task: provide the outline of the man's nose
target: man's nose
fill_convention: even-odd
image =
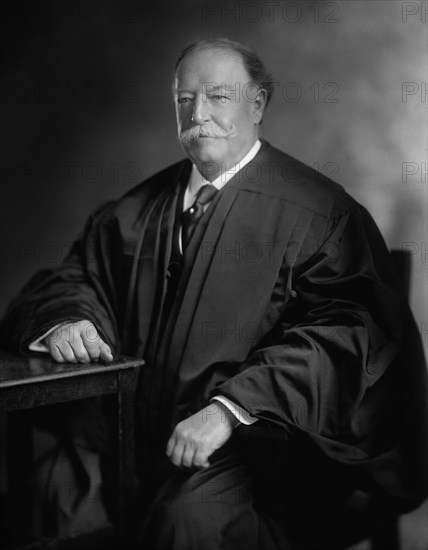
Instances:
[[[192,114],[192,121],[197,124],[201,124],[210,120],[209,106],[208,101],[201,95],[196,97]]]

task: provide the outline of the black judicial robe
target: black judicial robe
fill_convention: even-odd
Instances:
[[[126,193],[121,199],[105,204],[92,215],[63,265],[37,273],[10,305],[2,324],[3,341],[26,354],[29,343],[53,325],[64,320],[91,319],[115,353],[144,357],[148,365],[142,371],[138,392],[138,415],[142,435],[166,440],[176,422],[202,408],[217,394],[226,396],[259,419],[259,424],[285,435],[302,434],[330,459],[365,472],[381,491],[399,502],[415,504],[426,495],[425,400],[427,386],[423,353],[415,323],[399,290],[388,250],[371,216],[337,184],[263,141],[258,155],[215,196],[186,249],[174,298],[166,313],[164,303],[176,216],[191,167],[189,159],[176,163]]]

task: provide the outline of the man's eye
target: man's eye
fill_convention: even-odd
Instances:
[[[177,98],[177,103],[180,104],[185,104],[190,102],[191,100],[192,102],[192,98],[187,97],[183,97],[181,98]]]
[[[228,100],[229,98],[228,96],[216,94],[213,94],[208,96],[211,100],[224,102]]]

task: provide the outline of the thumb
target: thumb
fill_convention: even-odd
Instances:
[[[102,361],[109,362],[113,361],[113,355],[110,346],[106,343],[100,338],[100,345],[99,343],[100,349],[100,358]]]

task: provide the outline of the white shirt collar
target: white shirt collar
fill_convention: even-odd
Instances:
[[[256,156],[261,146],[261,142],[259,138],[246,155],[241,160],[228,170],[219,175],[216,179],[211,182],[205,179],[203,175],[199,171],[195,164],[193,164],[187,187],[185,192],[183,210],[185,210],[193,204],[196,194],[201,187],[206,184],[210,184],[214,186],[219,190],[248,163]]]

